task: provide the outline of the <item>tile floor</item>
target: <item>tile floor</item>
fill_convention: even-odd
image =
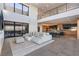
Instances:
[[[62,37],[58,38],[52,38],[56,41],[52,43],[37,50],[25,56],[79,56],[79,40],[75,39],[77,38],[65,37]],[[6,41],[8,40],[5,40],[2,51],[2,56],[12,56],[11,48],[10,47],[8,42]]]

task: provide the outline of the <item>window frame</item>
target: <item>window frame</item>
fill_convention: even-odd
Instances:
[[[5,24],[4,29],[4,33],[8,33],[9,34],[11,35],[7,35],[6,37],[6,34],[4,35],[6,39],[7,38],[11,37],[15,37],[24,36],[22,35],[29,32],[29,24],[27,23],[16,22],[8,21],[4,21],[4,26]],[[8,25],[13,26],[13,30],[11,31],[7,31],[5,28],[5,26],[10,26]],[[21,30],[22,28],[22,30],[19,31],[19,29],[17,32],[16,27],[18,26],[22,26]],[[25,30],[23,30],[23,25],[25,28]],[[17,36],[16,33],[17,33],[20,32]],[[12,34],[9,33],[14,32]],[[8,23],[9,22],[11,23]],[[17,24],[18,23],[20,24]]]
[[[23,9],[24,10],[23,6],[27,7],[28,8],[28,12],[27,16],[29,16],[29,6],[22,4],[24,3],[18,3],[22,5],[22,13],[24,16],[23,11],[24,13]]]
[[[25,5],[22,3],[17,3],[23,6],[21,8],[21,13],[18,14],[20,14],[29,16],[29,6]],[[19,13],[17,12],[16,11],[16,3],[12,3],[14,4],[13,8],[13,12],[15,13]],[[24,12],[23,8],[24,9],[23,5],[24,6],[28,8],[27,14],[22,13]],[[5,4],[7,3],[3,3],[4,9],[6,9],[6,8]]]

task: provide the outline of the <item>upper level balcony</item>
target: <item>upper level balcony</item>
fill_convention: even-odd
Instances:
[[[53,9],[47,11],[38,16],[38,20],[42,20],[40,19],[45,18],[51,16],[52,16],[66,12],[79,8],[79,3],[66,3],[64,4],[59,6]],[[39,13],[40,13],[40,12],[39,11]]]
[[[40,23],[50,21],[56,20],[57,21],[62,20],[60,19],[67,20],[63,18],[75,17],[78,18],[79,16],[79,8],[76,8],[62,13],[60,13],[46,17],[39,20],[38,19],[38,23]]]

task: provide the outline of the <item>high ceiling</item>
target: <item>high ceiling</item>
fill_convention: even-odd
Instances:
[[[28,3],[28,5],[32,5],[38,8],[38,19],[40,19],[43,14],[44,16],[44,13],[48,12],[50,10],[60,6],[65,4],[67,3]]]

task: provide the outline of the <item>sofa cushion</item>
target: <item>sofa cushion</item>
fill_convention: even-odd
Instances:
[[[15,40],[16,43],[23,43],[24,42],[24,38],[22,37],[16,37]]]
[[[32,41],[38,44],[42,44],[50,40],[52,40],[52,36],[50,35],[46,36],[38,37],[34,37],[33,36]]]
[[[24,39],[28,41],[31,41],[33,36],[32,37],[26,36],[24,36]]]

